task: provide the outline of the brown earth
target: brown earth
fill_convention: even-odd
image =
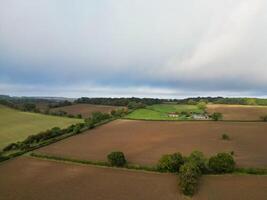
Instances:
[[[94,112],[98,112],[109,113],[113,110],[115,110],[119,108],[123,108],[125,107],[113,106],[98,105],[86,104],[75,104],[73,105],[56,108],[51,109],[50,112],[63,111],[67,112],[69,114],[76,115],[81,114],[83,118],[86,118],[90,116]]]
[[[210,104],[207,106],[207,110],[210,114],[215,112],[219,112],[223,114],[223,119],[226,120],[242,120],[246,121],[261,120],[261,117],[267,115],[267,106],[258,106],[238,105],[228,105],[214,104]]]
[[[49,161],[30,158],[22,157],[0,164],[0,200],[55,200],[53,199],[62,200],[147,200],[151,199],[156,200],[177,200],[180,196],[178,186],[177,188],[178,181],[176,175],[151,173],[136,171],[123,170],[90,166],[86,166]]]
[[[198,193],[191,199],[193,200],[267,200],[267,176],[245,175],[226,175],[224,176],[203,176],[200,180]]]
[[[54,199],[61,200],[129,200],[146,200],[150,199],[157,200],[181,200],[190,199],[181,195],[179,191],[177,176],[169,174],[162,174],[120,169],[105,168],[93,166],[89,166],[67,163],[53,161],[41,160],[33,158],[20,157],[0,164],[0,200],[50,200]],[[237,175],[223,175],[219,176],[201,176],[197,193],[193,196],[192,200],[255,200],[265,200],[267,196],[267,176]]]
[[[122,120],[117,120],[101,126],[78,135],[66,139],[37,150],[38,151],[44,153],[60,156],[70,157],[78,159],[99,160],[106,160],[106,155],[112,151],[120,150],[124,152],[129,162],[139,164],[147,165],[156,164],[163,154],[177,152],[187,155],[194,150],[202,151],[207,157],[219,152],[227,152],[234,151],[236,160],[238,165],[244,167],[267,167],[267,147],[266,143],[267,139],[267,123],[261,122],[174,122],[152,121]],[[221,136],[225,133],[231,137],[229,141],[222,140]]]

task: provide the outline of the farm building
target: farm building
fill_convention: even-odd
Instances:
[[[172,112],[167,114],[169,115],[167,116],[172,117],[179,117],[179,114],[175,112]]]
[[[193,114],[192,117],[194,120],[208,120],[209,118],[207,115],[203,114]]]

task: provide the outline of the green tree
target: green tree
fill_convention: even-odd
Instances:
[[[207,106],[205,102],[204,101],[200,101],[197,105],[197,107],[201,110],[205,110]]]
[[[107,155],[107,158],[109,162],[112,165],[110,166],[115,166],[120,167],[124,166],[126,163],[127,162],[125,157],[123,153],[124,152],[117,151],[115,152],[111,152],[111,153]]]
[[[173,154],[169,154],[163,155],[159,161],[158,166],[158,170],[162,171],[173,172],[179,172],[179,170],[181,166],[184,162],[184,160],[181,154],[179,153],[175,153]]]
[[[228,153],[218,153],[217,155],[213,156],[209,159],[209,161],[208,165],[211,170],[216,173],[228,173],[233,172],[235,167],[235,163],[234,159],[232,155]]]
[[[201,171],[203,173],[207,172],[208,169],[207,164],[207,160],[202,152],[198,151],[194,151],[186,158],[186,162],[192,162],[196,164]]]
[[[213,121],[218,121],[223,119],[223,117],[222,113],[216,112],[210,115],[211,119],[215,120]]]
[[[198,167],[194,162],[188,162],[181,166],[181,167],[179,171],[180,184],[180,188],[183,193],[183,194],[191,196],[195,193],[198,184],[198,180],[201,175],[200,169]]]

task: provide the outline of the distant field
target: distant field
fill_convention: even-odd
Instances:
[[[255,120],[261,120],[260,117],[266,115],[267,115],[267,106],[259,106],[239,105],[231,105],[213,104],[209,104],[207,107],[207,109],[208,113],[219,112],[223,114],[223,119],[226,120],[248,120],[246,121]]]
[[[4,106],[0,105],[0,149],[9,144],[13,142],[20,141],[26,138],[26,137],[54,127],[58,127],[62,128],[82,121],[83,120],[61,117],[51,116],[34,113],[24,112],[8,108]]]
[[[69,114],[76,115],[81,114],[83,118],[86,118],[90,116],[94,112],[100,112],[109,113],[113,110],[115,110],[119,108],[123,108],[124,107],[112,106],[99,105],[87,104],[75,104],[73,105],[56,108],[49,110],[52,112],[60,111],[64,111],[68,113]]]
[[[184,111],[187,112],[202,113],[203,111],[199,109],[198,108],[196,105],[187,105],[169,104],[158,104],[154,105],[145,107],[147,108],[141,109],[135,110],[135,111],[126,116],[126,118],[133,119],[137,119],[156,120],[184,120],[187,118],[179,117],[170,117],[169,118],[168,113],[175,112],[180,112]]]
[[[170,174],[162,174],[106,168],[76,165],[51,161],[42,160],[31,158],[20,157],[9,161],[0,165],[0,200],[27,200],[31,199],[46,200],[87,200],[172,200],[176,200],[181,197],[177,183],[177,176]],[[16,188],[14,193],[14,187]]]
[[[257,122],[226,122],[200,121],[190,122],[168,121],[150,121],[128,120],[117,120],[112,122],[58,142],[37,150],[36,151],[43,153],[59,156],[74,158],[78,159],[106,161],[106,155],[113,151],[123,151],[130,162],[135,164],[150,165],[155,165],[163,154],[178,152],[187,155],[196,150],[202,151],[207,157],[215,154],[219,152],[229,152],[234,151],[234,156],[238,166],[245,167],[267,167],[267,147],[266,143],[267,139],[267,123]],[[230,141],[221,140],[222,134],[229,134]]]

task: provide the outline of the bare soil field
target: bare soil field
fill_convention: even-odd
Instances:
[[[94,112],[98,112],[109,113],[113,110],[115,110],[119,108],[123,108],[125,107],[113,106],[98,105],[86,104],[73,104],[75,105],[66,106],[62,107],[54,108],[49,111],[53,112],[60,111],[64,111],[68,113],[69,114],[76,115],[81,114],[83,118],[86,118],[90,116]]]
[[[223,114],[223,119],[226,120],[241,120],[248,121],[261,120],[261,117],[267,115],[267,106],[258,106],[238,105],[229,105],[213,104],[209,104],[207,107],[208,114],[209,113],[219,112]]]
[[[0,200],[50,200],[54,199],[61,200],[135,200],[147,200],[151,199],[160,200],[175,200],[180,199],[179,189],[177,185],[177,176],[169,174],[160,174],[134,171],[78,165],[51,161],[42,160],[31,158],[22,157],[0,164]]]
[[[78,159],[97,160],[101,161],[106,160],[106,155],[112,151],[120,150],[124,152],[129,162],[137,164],[148,165],[156,164],[162,155],[167,153],[180,152],[186,155],[190,154],[194,150],[199,150],[209,156],[219,152],[227,152],[234,151],[238,166],[247,167],[267,167],[267,147],[266,143],[267,139],[267,123],[259,122],[175,122],[124,120],[117,120],[101,126],[78,135],[66,139],[37,150],[39,152],[60,156],[69,157]],[[230,141],[222,140],[220,137],[225,133],[230,136]]]
[[[191,200],[263,200],[267,199],[267,176],[237,175],[226,175],[222,176],[204,176],[200,179],[199,190]]]

